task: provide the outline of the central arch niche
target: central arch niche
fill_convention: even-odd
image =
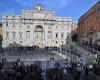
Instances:
[[[43,27],[41,25],[37,25],[39,26],[36,26],[35,31],[36,32],[43,32]]]
[[[36,41],[35,39],[36,43],[36,47],[37,46],[41,47],[43,44],[43,27],[41,25],[37,25],[35,28],[35,37]]]

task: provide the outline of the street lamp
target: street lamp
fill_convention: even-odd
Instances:
[[[67,40],[68,44],[67,44],[69,47],[69,60],[68,60],[70,64],[71,60],[71,36],[69,34],[67,37],[68,42]]]

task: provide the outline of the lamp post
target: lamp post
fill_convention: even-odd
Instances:
[[[70,36],[72,35],[68,35],[66,39],[67,43],[68,47],[69,45],[68,49],[69,47],[69,51],[68,54],[69,52],[69,56],[68,60],[70,64],[71,60],[71,37]],[[67,40],[68,40],[68,41],[67,42]]]
[[[71,61],[71,42],[69,45],[69,64]]]

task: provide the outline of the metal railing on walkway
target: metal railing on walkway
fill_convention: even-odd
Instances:
[[[92,72],[90,72],[91,80],[100,80],[100,76],[98,76]]]

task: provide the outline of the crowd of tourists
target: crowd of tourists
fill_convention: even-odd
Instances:
[[[40,46],[10,46],[5,48],[0,48],[0,50],[1,52],[6,51],[15,51],[19,52],[24,51],[31,51],[41,49],[43,49],[38,47]],[[45,46],[47,47],[42,48],[46,50],[52,50],[50,49],[55,50],[60,50],[60,47],[53,46],[55,47],[49,46]],[[63,47],[61,50],[63,51]]]
[[[99,45],[95,43],[89,43],[87,40],[86,42],[84,41],[81,43],[78,42],[78,46],[79,45],[85,48],[86,49],[87,49],[95,53],[98,51],[99,53],[100,51],[100,45]]]
[[[9,63],[4,61],[1,63],[0,64],[0,80],[80,80],[80,77],[81,79],[83,73],[84,73],[84,77],[83,75],[84,80],[89,80],[88,77],[89,71],[95,71],[93,72],[97,74],[96,66],[92,65],[85,65],[73,63],[67,63],[63,65],[63,66],[58,63],[54,63],[54,66],[50,68],[51,67],[47,68],[44,68],[39,64],[23,65],[25,64],[20,62],[22,61],[18,60],[15,62],[9,62]],[[92,70],[93,69],[95,70]]]

